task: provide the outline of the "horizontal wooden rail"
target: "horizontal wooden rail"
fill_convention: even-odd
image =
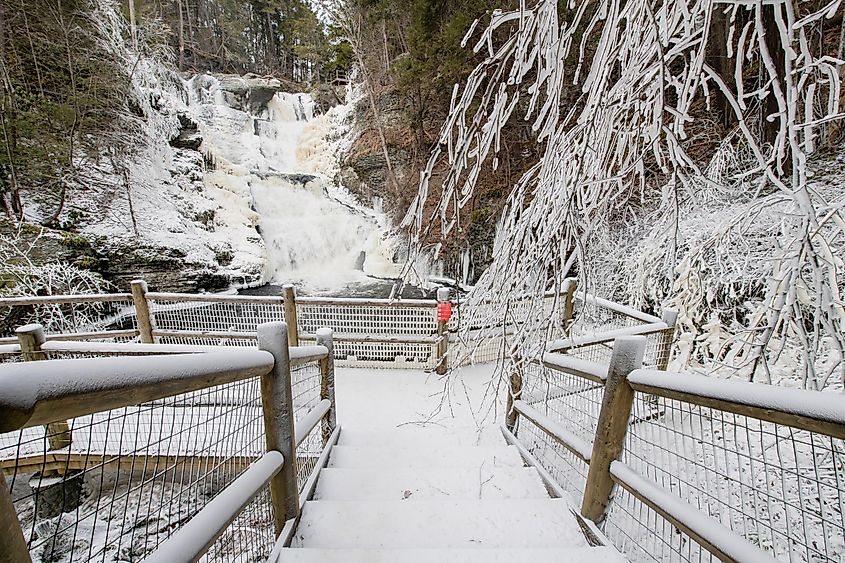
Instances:
[[[330,410],[332,405],[328,399],[324,399],[319,403],[301,419],[295,422],[295,443],[297,447],[301,444],[320,422]]]
[[[90,294],[68,295],[46,296],[14,297],[10,297],[0,298],[0,307],[24,306],[33,305],[69,304],[86,303],[100,303],[126,301],[131,301],[133,296],[129,293],[116,293],[114,294]]]
[[[708,551],[723,561],[742,563],[776,563],[778,560],[740,535],[732,531],[704,512],[680,499],[677,495],[663,488],[642,476],[621,461],[614,461],[609,468],[613,481],[671,523],[679,530],[689,536]]]
[[[512,406],[523,416],[532,422],[562,446],[571,452],[577,457],[586,463],[590,462],[593,447],[592,443],[578,436],[550,418],[546,416],[536,409],[521,400],[515,400]]]
[[[670,328],[665,322],[658,320],[657,322],[592,334],[588,336],[579,337],[564,339],[553,341],[548,344],[548,350],[552,352],[584,346],[606,343],[611,347],[615,339],[624,336],[631,336],[646,335],[666,330]]]
[[[353,298],[301,297],[296,297],[297,305],[328,306],[363,306],[409,308],[416,308],[435,309],[438,301],[434,300],[404,299],[375,299]]]
[[[243,304],[261,304],[280,305],[284,303],[284,298],[281,296],[258,296],[226,294],[189,294],[177,293],[147,292],[146,299],[153,301],[191,302],[208,303]]]
[[[634,391],[646,393],[787,426],[807,431],[816,432],[840,439],[845,439],[845,395],[838,393],[827,393],[731,380],[721,380],[701,375],[669,373],[661,371],[640,369],[632,372],[627,379]]]
[[[588,293],[577,292],[573,295],[575,300],[602,308],[607,309],[628,317],[647,323],[654,323],[661,322],[662,319],[635,309]]]
[[[601,364],[562,354],[550,352],[543,354],[542,360],[534,360],[538,363],[547,368],[579,377],[596,383],[603,384],[607,380],[608,365]]]
[[[340,333],[335,332],[332,339],[336,342],[363,343],[384,343],[407,344],[429,344],[436,343],[439,339],[435,336],[413,335],[396,335],[372,333],[368,334]],[[300,340],[316,341],[316,334],[308,333],[300,333]]]
[[[0,398],[0,432],[8,432],[123,407],[130,404],[139,404],[210,387],[262,376],[274,368],[274,359],[270,353],[252,349],[243,349],[196,355],[151,356],[140,362],[133,358],[104,358],[9,364],[0,365],[0,387],[4,391]]]
[[[215,331],[193,330],[167,330],[153,329],[151,334],[155,337],[188,338],[203,338],[217,340],[229,340],[234,339],[253,340],[257,340],[258,337],[256,332]]]
[[[153,355],[176,354],[209,353],[222,351],[220,346],[205,345],[155,344],[128,343],[91,342],[85,341],[49,341],[41,346],[41,350],[49,352],[68,353],[86,353],[108,355]]]
[[[73,333],[51,334],[44,335],[47,341],[65,341],[88,340],[94,340],[120,338],[134,338],[138,336],[139,332],[134,330],[110,330],[94,332],[81,332]],[[0,345],[15,343],[17,342],[17,337],[5,337],[0,339]]]
[[[317,345],[307,346],[290,347],[290,360],[291,366],[296,366],[319,361],[327,357],[329,352],[327,346]]]
[[[238,516],[282,468],[285,461],[282,453],[271,451],[265,454],[207,504],[201,510],[173,535],[162,543],[156,551],[144,560],[147,563],[192,563],[200,559]]]
[[[227,455],[223,456],[204,453],[187,454],[147,453],[128,452],[124,453],[106,453],[90,451],[71,451],[65,450],[50,451],[0,459],[0,471],[8,475],[42,473],[53,471],[59,472],[97,470],[106,469],[114,471],[124,470],[135,471],[153,467],[165,468],[169,471],[178,471],[184,474],[200,474],[211,467],[225,466],[227,471],[240,471],[256,460],[258,456],[241,454],[235,456]]]

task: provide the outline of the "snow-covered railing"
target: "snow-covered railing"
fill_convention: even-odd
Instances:
[[[640,368],[648,340],[642,336],[618,338],[610,366],[552,353],[525,369],[539,370],[514,377],[523,384],[503,432],[529,454],[551,486],[579,500],[582,516],[597,523],[606,536],[633,561],[671,561],[716,558],[726,561],[803,561],[844,560],[845,548],[845,396]]]
[[[317,329],[326,326],[333,327],[337,361],[346,366],[445,370],[448,365],[494,362],[502,358],[508,339],[526,319],[533,297],[527,295],[508,304],[510,326],[495,325],[502,304],[491,302],[474,306],[491,311],[470,314],[460,302],[453,302],[454,314],[449,321],[438,321],[438,300],[299,297],[290,285],[278,296],[257,296],[150,292],[145,281],[132,281],[131,294],[80,296],[53,296],[33,298],[0,298],[0,312],[9,311],[1,325],[8,335],[19,325],[34,321],[44,325],[47,340],[134,342],[197,346],[254,346],[257,336],[255,325],[284,320],[290,328],[291,345],[315,342]],[[567,280],[560,293],[550,292],[544,296],[543,310],[548,316],[560,317],[572,338],[621,329],[625,334],[646,332],[652,336],[654,365],[661,367],[667,359],[673,331],[659,319],[617,303],[575,291],[575,280]],[[570,344],[567,353],[591,359],[607,357],[614,333],[587,343]],[[460,326],[469,318],[495,321],[492,326]],[[15,352],[0,354],[0,361],[15,361]],[[0,345],[14,345],[16,337],[0,338]],[[553,345],[562,350],[567,341],[556,341]],[[73,353],[67,346],[62,353]]]
[[[122,559],[150,556],[151,561],[193,561],[207,552],[208,560],[232,561],[231,545],[237,545],[243,558],[265,559],[299,514],[301,495],[308,496],[339,432],[335,417],[332,331],[318,330],[316,346],[290,347],[285,323],[271,323],[259,326],[257,349],[81,342],[46,342],[40,326],[23,327],[19,332],[22,363],[0,365],[0,466],[10,479],[0,485],[0,561]],[[69,350],[74,354],[111,354],[118,357],[42,361]]]

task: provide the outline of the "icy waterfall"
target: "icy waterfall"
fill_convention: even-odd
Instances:
[[[203,75],[193,78],[190,89],[192,114],[199,121],[204,139],[202,150],[208,152],[215,168],[215,182],[236,194],[248,190],[256,217],[256,230],[263,238],[267,253],[266,279],[275,283],[295,283],[311,290],[326,291],[367,279],[367,275],[392,278],[399,272],[392,262],[386,217],[376,209],[365,206],[332,179],[338,176],[338,154],[344,139],[335,131],[348,108],[341,106],[324,115],[314,116],[314,100],[307,94],[278,92],[259,108],[237,99],[214,77]]]

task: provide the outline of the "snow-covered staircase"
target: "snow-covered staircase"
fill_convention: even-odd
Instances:
[[[416,428],[389,431],[358,429],[343,430],[326,468],[322,470],[313,499],[306,502],[290,548],[282,550],[279,561],[286,563],[412,563],[424,562],[447,563],[547,562],[626,561],[612,547],[591,547],[567,501],[550,497],[537,471],[526,465],[515,447],[506,445],[504,438],[486,439],[485,445],[474,445],[476,437],[472,431],[443,433]]]

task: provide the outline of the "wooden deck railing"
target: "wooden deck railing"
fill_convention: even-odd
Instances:
[[[502,431],[541,467],[550,485],[581,500],[581,515],[594,522],[633,560],[666,561],[714,556],[722,561],[839,560],[845,556],[845,444],[845,395],[792,389],[641,368],[647,339],[641,335],[616,338],[611,364],[607,366],[552,352],[534,365],[542,370],[543,392],[512,402],[518,417]],[[581,416],[575,425],[569,400],[584,403],[588,400],[601,405],[592,418]],[[583,474],[580,486],[551,477],[562,472]],[[563,463],[560,450],[573,456]],[[587,466],[586,476],[577,466],[578,462]]]
[[[502,339],[515,332],[516,326],[472,326],[461,325],[471,316],[461,301],[452,301],[455,313],[450,321],[437,321],[438,300],[298,297],[291,285],[275,296],[257,296],[152,292],[141,279],[131,284],[131,293],[95,295],[0,298],[0,315],[19,311],[24,322],[44,323],[46,341],[102,341],[197,345],[254,346],[257,336],[254,327],[261,322],[286,321],[290,329],[291,345],[316,342],[316,330],[326,325],[333,328],[338,363],[350,366],[447,370],[449,365],[495,362],[503,352]],[[571,354],[594,355],[607,354],[615,333],[585,343],[579,338],[585,335],[622,328],[624,334],[640,331],[651,336],[655,355],[665,364],[672,343],[673,324],[608,300],[577,292],[575,280],[568,280],[559,293],[549,292],[544,298],[550,314],[559,317],[571,339],[554,341],[551,346]],[[0,337],[0,361],[15,358],[19,351],[6,347],[18,344],[15,336]],[[495,320],[499,305],[490,302],[491,319]],[[446,293],[439,295],[441,301],[451,301]],[[476,315],[478,321],[485,322],[486,315]],[[512,310],[518,309],[521,302],[517,300]]]
[[[30,466],[37,472],[33,493],[21,493],[0,482],[0,561],[29,561],[32,550],[54,550],[65,528],[57,526],[51,538],[30,519],[24,531],[16,504],[45,505],[50,495],[59,501],[61,520],[78,518],[70,527],[98,529],[103,510],[107,521],[118,503],[129,502],[134,475],[141,471],[140,490],[158,483],[171,488],[182,478],[186,496],[205,473],[225,487],[198,511],[183,517],[147,560],[175,562],[194,561],[201,557],[243,512],[269,489],[270,503],[256,512],[272,515],[272,542],[251,547],[267,556],[301,511],[300,494],[307,495],[337,438],[331,330],[320,330],[316,346],[290,347],[284,322],[259,325],[257,349],[233,349],[145,344],[85,343],[91,352],[145,356],[41,361],[49,349],[59,350],[73,343],[45,342],[40,326],[26,327],[21,333],[28,361],[0,365],[0,439],[0,453],[14,453],[14,458],[0,460],[15,484],[29,467],[21,452],[44,445],[42,450],[27,455],[41,459]],[[87,475],[101,482],[106,471],[122,470],[130,485],[125,495],[101,499],[92,513],[80,508],[81,484]],[[122,526],[106,525],[104,549],[126,540]],[[202,504],[203,495],[193,495],[188,506]],[[251,441],[258,439],[266,444],[263,455]],[[85,461],[80,467],[70,462],[72,455]],[[182,501],[181,489],[172,502]],[[62,435],[62,443],[55,443],[55,435]],[[209,416],[194,415],[198,408]],[[221,441],[227,444],[222,450],[215,444]],[[157,518],[151,512],[144,521]]]

